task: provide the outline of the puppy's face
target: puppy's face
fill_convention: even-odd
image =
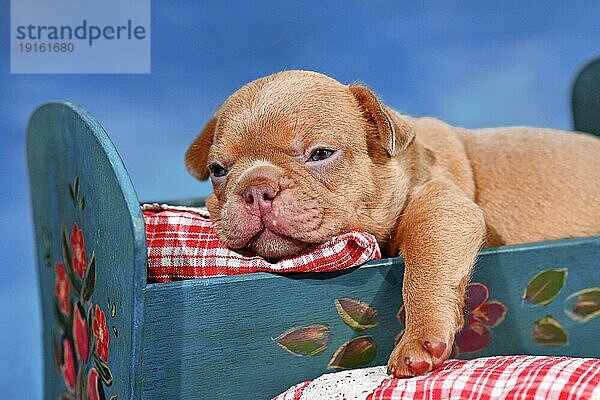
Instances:
[[[397,148],[404,146],[405,134],[398,140],[397,130],[375,97],[364,87],[343,85],[321,74],[299,71],[287,71],[250,82],[228,98],[191,146],[186,155],[186,165],[189,171],[199,179],[212,179],[213,192],[206,201],[217,234],[226,246],[235,249],[247,248],[266,258],[275,259],[292,255],[343,232],[354,229],[373,231],[378,223],[373,216],[373,208],[380,190],[378,177]]]

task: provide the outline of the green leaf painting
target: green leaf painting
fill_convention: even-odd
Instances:
[[[532,333],[533,341],[537,344],[544,346],[563,346],[568,343],[567,336],[568,336],[567,332],[561,324],[556,319],[549,315],[536,321]]]
[[[95,255],[93,252],[90,260],[89,265],[86,269],[86,274],[83,281],[83,285],[81,290],[81,294],[82,300],[86,302],[90,300],[95,288],[96,274],[96,270]]]
[[[333,355],[327,367],[329,369],[350,369],[368,365],[375,359],[377,351],[377,346],[372,336],[368,335],[365,335],[354,338],[340,346]]]
[[[77,399],[80,400],[87,400],[88,397],[87,394],[86,382],[84,372],[84,365],[82,362],[79,366],[77,374],[77,388],[79,389],[77,392]]]
[[[78,175],[77,174],[74,178],[74,180],[73,185],[75,198],[79,197],[80,180]]]
[[[529,303],[536,306],[549,304],[559,293],[565,282],[567,275],[567,269],[556,269],[547,269],[542,271],[533,277],[529,282],[524,292],[523,297]]]
[[[322,354],[328,347],[333,337],[329,324],[323,323],[316,323],[309,325],[299,326],[289,329],[273,340],[281,347],[292,354],[299,356],[316,356]],[[353,368],[371,363],[375,359],[377,347],[372,336],[365,335],[350,340],[340,346],[332,356],[327,368]],[[377,326],[376,320],[377,312],[371,305],[349,297],[342,297],[334,301],[337,312],[345,324],[354,330],[359,331]]]
[[[53,359],[55,368],[59,370],[62,363],[62,352],[61,348],[58,343],[58,342],[55,334],[53,330],[52,335]]]
[[[335,300],[336,309],[344,322],[351,328],[358,331],[364,330],[376,326],[376,320],[377,312],[371,305],[348,297],[343,297]]]
[[[596,287],[594,288],[588,288],[572,294],[565,301],[565,313],[572,319],[578,322],[583,323],[588,321],[600,315],[600,288]]]
[[[316,356],[322,353],[328,346],[332,338],[331,330],[328,324],[320,323],[295,327],[288,330],[275,339],[279,346],[291,353],[298,356]]]
[[[93,357],[96,368],[103,382],[108,386],[112,385],[113,377],[109,367],[107,363],[98,356],[98,354],[94,353]]]

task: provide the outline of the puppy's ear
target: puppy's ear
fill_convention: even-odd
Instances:
[[[384,106],[370,89],[364,86],[358,85],[349,85],[349,90],[357,101],[365,119],[366,119],[371,131],[386,150],[390,156],[394,156],[407,147],[414,137],[414,132],[411,126],[405,121],[397,116],[391,116]]]
[[[191,175],[201,180],[205,180],[209,178],[208,161],[208,155],[209,149],[212,144],[217,123],[217,118],[215,114],[192,143],[188,149],[185,156],[185,164],[186,168]]]

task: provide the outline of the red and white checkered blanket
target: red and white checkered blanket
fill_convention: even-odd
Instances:
[[[262,271],[279,273],[302,272],[329,272],[350,268],[381,257],[380,250],[375,238],[368,233],[352,231],[333,238],[325,244],[320,245],[305,253],[273,263],[257,256],[245,256],[226,248],[218,239],[212,227],[206,209],[152,204],[146,204],[142,206],[146,230],[146,236],[148,252],[148,283],[241,274]]]
[[[538,356],[526,356],[521,355],[483,358],[468,361],[462,360],[448,360],[438,369],[429,374],[408,379],[393,379],[388,377],[383,366],[328,374],[314,380],[297,384],[272,400],[343,399],[387,400],[412,399],[418,400],[467,399],[491,400],[496,399],[518,399],[595,400],[600,399],[600,359]]]

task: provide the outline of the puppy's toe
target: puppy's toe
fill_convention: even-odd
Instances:
[[[423,343],[423,347],[436,359],[440,359],[444,354],[445,353],[448,346],[445,342],[435,341],[429,342],[431,341],[424,341]]]
[[[411,341],[401,340],[395,348],[390,357],[388,363],[388,373],[397,378],[404,378],[423,374],[431,370],[433,366],[433,358],[429,352],[417,341]]]
[[[388,373],[398,378],[402,378],[424,374],[438,367],[448,358],[451,352],[452,343],[433,338],[411,338],[410,336],[404,335],[396,346],[391,355],[388,362]]]

